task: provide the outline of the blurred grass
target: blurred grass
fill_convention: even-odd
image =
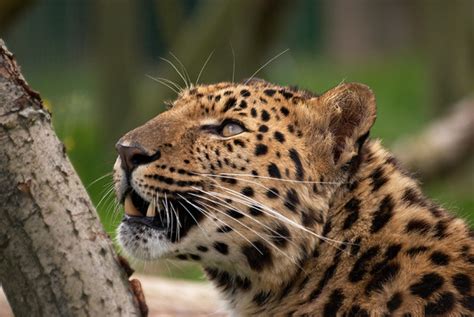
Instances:
[[[409,55],[362,62],[358,64],[344,65],[336,64],[327,59],[317,60],[301,56],[296,59],[283,59],[268,67],[266,79],[283,85],[296,85],[320,93],[342,82],[360,82],[369,85],[376,94],[378,106],[378,119],[372,131],[372,137],[381,138],[387,147],[397,138],[417,132],[433,119],[426,82],[427,75],[423,60],[413,55]],[[122,211],[115,208],[113,192],[103,198],[111,187],[111,176],[92,183],[96,180],[111,171],[115,157],[114,144],[103,145],[100,140],[101,126],[98,117],[98,75],[94,67],[89,65],[69,66],[71,67],[39,69],[27,73],[27,77],[33,87],[40,92],[50,106],[56,131],[66,145],[69,156],[95,204],[107,232],[113,237],[114,231],[120,220]],[[468,171],[459,171],[448,177],[443,177],[426,185],[427,194],[446,207],[452,210],[473,224],[474,214],[467,212],[474,209],[474,199],[472,192],[474,185],[474,164],[468,164]],[[147,100],[148,93],[155,83],[143,80],[136,83],[136,106],[133,106],[138,118],[143,111],[143,104],[156,104],[156,115],[162,108],[163,100]],[[178,268],[158,269],[161,274],[177,277],[197,279],[203,277],[201,272],[196,266],[177,264]],[[150,270],[143,266],[145,272]]]

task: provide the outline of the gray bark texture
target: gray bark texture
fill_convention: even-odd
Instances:
[[[87,194],[67,157],[63,144],[59,141],[52,128],[50,112],[43,108],[39,94],[30,89],[20,72],[12,54],[6,48],[4,42],[0,39],[0,280],[15,316],[140,316],[139,311],[131,291],[127,277],[119,263],[110,240],[102,228],[95,210]]]

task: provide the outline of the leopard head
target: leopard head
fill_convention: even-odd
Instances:
[[[289,263],[295,263],[322,237],[328,209],[333,194],[347,177],[353,162],[375,119],[375,99],[369,88],[360,84],[342,84],[319,96],[305,91],[274,85],[258,79],[243,84],[225,83],[198,86],[181,92],[170,108],[143,125],[125,134],[117,143],[118,156],[114,168],[115,189],[119,201],[124,204],[125,216],[118,230],[119,242],[127,253],[134,257],[146,260],[161,258],[187,259],[201,262],[206,268],[221,266],[241,272],[257,272],[285,273]]]

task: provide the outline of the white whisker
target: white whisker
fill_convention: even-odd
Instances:
[[[213,50],[209,55],[201,69],[196,80],[195,85],[198,85],[199,80],[205,68],[212,56],[214,52]]]
[[[201,192],[210,196],[223,202],[224,203],[220,203],[216,201],[207,198],[203,196],[191,193],[190,195],[196,196],[196,197],[207,200],[215,204],[217,204],[226,208],[232,209],[237,211],[244,216],[260,225],[271,232],[274,233],[278,234],[276,231],[267,225],[256,219],[250,215],[249,215],[231,204],[227,203],[224,198],[218,197],[217,197],[209,192],[208,191],[200,190]],[[229,215],[226,214],[227,217],[231,217],[231,218],[244,226],[247,226],[237,219],[234,218]],[[228,196],[225,196],[225,198],[228,198],[234,201],[235,201],[232,197]],[[295,244],[292,241],[285,238],[285,240],[291,243],[291,244]],[[248,206],[246,207],[251,207],[250,205],[242,204]]]
[[[331,243],[344,244],[351,244],[346,242],[343,242],[322,236],[311,231],[294,221],[284,216],[280,213],[257,201],[233,190],[229,189],[218,184],[215,185],[220,188],[234,195],[234,196],[241,197],[240,200],[246,201],[251,203],[259,207],[261,211],[268,215],[272,217],[283,221],[288,224],[289,224],[314,236],[322,240],[327,242],[337,248],[339,248]],[[211,192],[217,195],[221,195],[222,194],[215,192]],[[197,188],[192,188],[195,189]]]
[[[196,224],[200,229],[204,235],[207,239],[209,242],[210,240],[208,235],[196,219],[184,204],[178,201],[178,202],[187,212],[190,216],[191,217],[192,217]],[[181,195],[179,194],[177,195],[184,199],[185,198]]]
[[[114,187],[110,187],[110,188],[106,190],[106,192],[102,197],[98,203],[96,207],[96,209],[99,209],[101,204],[106,200],[110,198],[110,193],[111,195],[114,189]]]
[[[151,79],[165,86],[174,92],[179,95],[179,91],[177,90],[173,87],[165,82],[161,80],[151,76],[147,74],[144,76],[146,76]]]
[[[86,188],[88,188],[96,183],[101,180],[107,177],[112,175],[113,173],[114,172],[110,172],[108,173],[107,173],[99,177],[93,181],[88,184]]]
[[[238,222],[243,226],[255,234],[268,244],[286,257],[294,264],[298,266],[298,268],[302,269],[303,270],[297,263],[295,259],[291,257],[282,250],[279,248],[272,242],[265,237],[260,234],[255,230],[249,227],[236,219],[216,208],[205,203],[201,202],[202,203],[220,213],[230,218],[234,221]],[[249,239],[237,231],[235,230],[239,235],[240,235],[247,241],[261,254],[263,254]],[[200,197],[203,198],[205,197]]]
[[[188,88],[192,88],[192,82],[188,72],[185,66],[184,65],[177,56],[170,51],[169,52],[169,53],[178,63],[181,67],[187,80],[186,87]]]
[[[266,187],[266,186],[255,181],[250,180],[242,178],[233,177],[225,176],[221,176],[220,174],[218,175],[212,175],[212,178],[213,177],[220,178],[229,179],[233,179],[248,183],[253,184],[262,188],[268,191],[273,193],[276,197],[283,199],[286,199],[279,194],[278,194],[273,190],[270,188]],[[292,203],[290,203],[291,205],[297,207]],[[207,176],[210,177],[211,177],[211,176]]]
[[[177,221],[176,229],[177,227],[175,234],[178,239],[180,236],[180,232],[181,224],[179,219],[178,214],[172,203],[170,205],[173,212],[176,218],[176,223]]]
[[[186,88],[189,88],[188,84],[184,76],[183,75],[174,64],[169,60],[165,58],[161,57],[160,58],[160,59],[168,63],[174,69],[184,82],[186,86]]]
[[[222,176],[220,177],[229,176],[230,179],[234,176],[238,176],[256,178],[266,179],[270,180],[274,180],[284,182],[294,183],[309,184],[323,184],[340,185],[348,183],[346,182],[333,182],[311,181],[304,181],[288,179],[270,177],[266,176],[262,176],[249,174],[233,173],[226,173],[212,174],[200,173],[192,172],[195,174],[201,176],[209,176],[211,177]]]
[[[245,85],[249,82],[264,68],[276,59],[290,50],[289,48],[281,52],[275,56],[273,57],[264,64],[251,75],[244,83]]]
[[[166,193],[164,194],[165,202],[164,207],[167,223],[167,228],[168,232],[170,230],[170,226],[171,222],[170,217],[168,206],[168,202]]]
[[[160,77],[155,77],[159,80],[161,80],[171,85],[177,89],[178,91],[182,91],[183,89],[183,87],[182,87],[176,83],[166,78]]]
[[[229,42],[232,54],[232,59],[233,57],[232,62],[233,60],[232,67],[232,81],[230,82],[234,83],[235,75],[235,69],[236,61],[235,52],[233,46],[231,42]]]
[[[205,203],[201,202],[199,202],[205,205],[209,208],[211,208],[222,214],[235,220],[248,229],[253,231],[253,230],[241,222],[236,219],[235,219],[221,211],[216,208],[209,205]],[[203,208],[200,207],[186,199],[185,197],[181,196],[184,199],[190,204],[196,208],[204,213],[206,213]],[[259,253],[263,254],[249,239],[240,233],[236,231],[239,235],[240,235],[253,246],[259,251]],[[222,222],[226,225],[228,225],[226,223],[221,220],[217,218],[216,219]],[[212,218],[209,214],[208,217],[208,218],[212,220]],[[202,199],[206,197],[198,197]],[[258,234],[256,231],[255,233],[258,235]]]

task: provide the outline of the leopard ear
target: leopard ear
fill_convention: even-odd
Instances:
[[[322,112],[326,126],[333,138],[333,144],[332,151],[334,162],[337,166],[342,166],[358,153],[360,148],[367,138],[370,130],[376,119],[376,107],[375,96],[369,87],[365,85],[357,83],[342,84],[326,92],[322,95],[318,97],[319,101],[319,106]]]

